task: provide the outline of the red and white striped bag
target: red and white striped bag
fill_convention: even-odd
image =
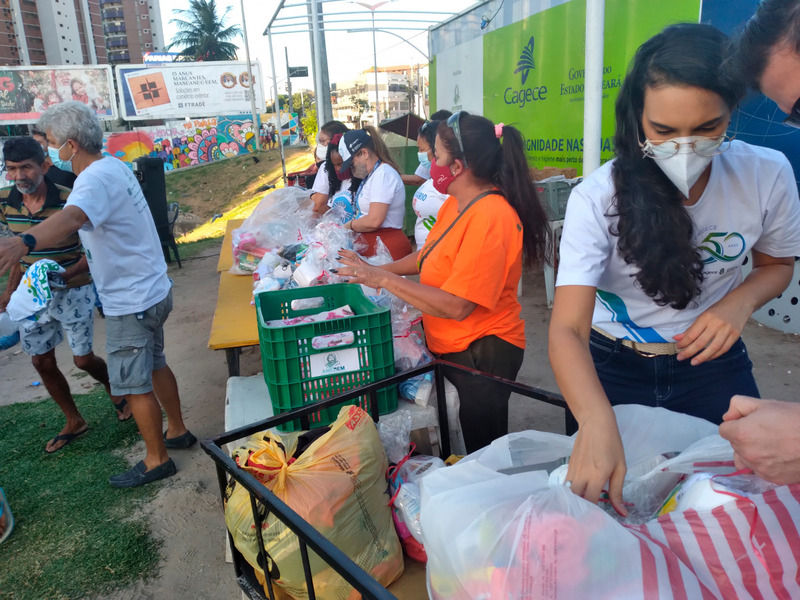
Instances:
[[[643,580],[642,598],[708,599],[715,598],[765,598],[800,599],[800,484],[781,486],[761,494],[743,497],[708,511],[689,510],[669,513],[642,525],[626,527],[640,540]]]

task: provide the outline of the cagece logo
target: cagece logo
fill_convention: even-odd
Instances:
[[[524,49],[517,64],[517,68],[514,72],[514,74],[521,73],[521,84],[525,85],[528,75],[530,70],[535,69],[535,62],[533,57],[534,43],[534,38],[532,35],[527,45]]]
[[[536,86],[534,87],[521,87],[521,89],[515,89],[511,87],[506,88],[504,95],[504,102],[508,105],[517,105],[522,109],[527,104],[538,101],[545,101],[547,93],[547,86]],[[532,35],[524,48],[517,63],[517,67],[514,71],[514,74],[521,73],[521,86],[525,86],[529,74],[531,70],[535,69],[535,61],[533,55],[535,41]]]

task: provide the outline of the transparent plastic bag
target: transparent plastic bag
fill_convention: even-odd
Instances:
[[[311,209],[310,192],[296,187],[288,187],[274,190],[263,198],[253,212],[232,234],[233,265],[229,271],[238,274],[248,274],[254,272],[264,255],[271,250],[295,243],[302,239],[311,217]]]
[[[410,414],[401,411],[388,414],[381,417],[377,425],[378,432],[389,462],[394,463],[398,463],[409,453],[409,443],[412,424],[412,418]]]

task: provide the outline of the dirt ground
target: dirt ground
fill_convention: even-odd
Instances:
[[[157,599],[177,597],[228,600],[240,599],[232,565],[224,561],[224,523],[213,463],[197,445],[189,450],[171,452],[179,471],[176,476],[156,485],[161,486],[156,499],[143,509],[152,523],[153,533],[163,541],[159,574],[149,582],[142,582],[107,597],[111,600]],[[166,324],[167,355],[180,387],[187,424],[198,438],[209,438],[224,431],[224,407],[227,370],[224,353],[207,349],[219,278],[216,269],[218,250],[212,249],[197,257],[184,261],[184,268],[169,267],[174,283],[175,310]],[[800,339],[762,326],[752,321],[744,332],[763,397],[793,399],[800,386],[800,367],[796,364]],[[545,301],[543,279],[539,271],[525,274],[522,300],[528,338],[528,349],[519,379],[525,383],[555,391],[554,379],[548,364],[546,332],[549,314]],[[30,361],[17,347],[0,353],[0,376],[3,382],[2,404],[31,401],[47,395],[43,388],[30,385],[38,379]],[[562,411],[519,398],[512,400],[510,423],[513,431],[532,428],[563,432]],[[63,343],[57,355],[75,394],[92,385],[72,365],[68,349]],[[259,374],[261,365],[257,347],[242,352],[241,375]],[[98,354],[104,355],[104,322],[98,318],[95,337]],[[143,450],[139,446],[129,455],[132,463],[139,459]],[[56,432],[42,432],[42,445]]]

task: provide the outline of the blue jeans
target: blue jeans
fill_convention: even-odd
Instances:
[[[723,414],[727,411],[731,396],[738,394],[760,397],[745,344],[740,337],[724,355],[693,367],[689,360],[679,361],[673,355],[646,357],[621,344],[621,340],[611,340],[592,330],[590,340],[590,349],[596,370],[604,390],[612,405],[623,404],[637,404],[656,406],[702,418],[717,424],[721,423]]]

